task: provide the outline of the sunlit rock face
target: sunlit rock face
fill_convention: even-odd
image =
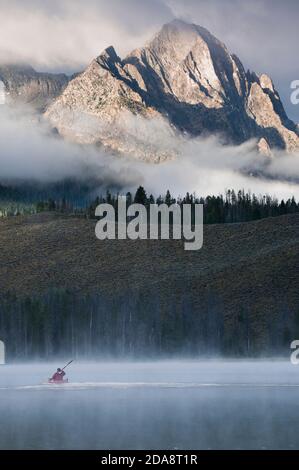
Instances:
[[[273,155],[273,154],[269,145],[266,139],[265,138],[261,138],[258,143],[257,148],[260,155],[267,157],[272,157]]]
[[[117,152],[124,153],[147,160],[161,161],[174,155],[171,148],[159,154],[159,147],[154,144],[154,135],[144,142],[140,136],[138,123],[135,127],[135,133],[131,134],[128,142],[123,116],[140,116],[148,120],[160,119],[170,136],[172,132],[179,131],[192,137],[210,134],[218,134],[224,142],[239,144],[251,138],[265,139],[271,149],[275,147],[291,151],[299,148],[298,128],[287,117],[278,94],[270,78],[264,74],[259,77],[255,73],[246,72],[240,60],[229,53],[225,45],[202,27],[176,20],[164,26],[161,30],[147,45],[132,52],[123,60],[118,56],[114,49],[110,47],[94,60],[84,72],[73,79],[62,93],[48,108],[46,116],[61,135],[80,143],[99,143]]]

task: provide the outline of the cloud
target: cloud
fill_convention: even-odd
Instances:
[[[112,0],[108,2],[104,0],[26,0],[26,2],[19,0],[0,0],[1,23],[0,61],[26,61],[41,69],[78,71],[104,50],[107,46],[115,45],[120,54],[124,55],[136,46],[140,45],[164,23],[172,18],[171,10],[160,0],[141,1],[135,0]]]
[[[299,201],[299,184],[286,181],[290,177],[299,179],[299,156],[279,154],[270,160],[256,153],[256,142],[248,142],[238,147],[224,146],[215,137],[202,139],[187,139],[175,134],[166,121],[149,122],[143,118],[137,117],[128,121],[130,139],[139,138],[145,146],[156,139],[162,139],[164,149],[177,149],[178,157],[160,164],[147,163],[124,157],[117,157],[104,152],[99,148],[92,146],[80,146],[69,143],[52,134],[46,124],[40,118],[24,109],[13,109],[0,105],[0,158],[1,180],[54,182],[69,178],[85,181],[92,179],[98,181],[98,192],[103,192],[107,188],[118,188],[121,192],[134,191],[140,183],[150,192],[156,195],[163,194],[168,189],[176,196],[195,191],[198,195],[219,194],[229,188],[250,190],[259,194],[270,194],[280,198],[288,198],[294,195]],[[253,177],[249,175],[248,168],[254,173],[263,172],[277,180]]]
[[[0,151],[1,182],[15,182],[34,181],[44,183],[58,182],[68,178],[86,181],[96,179],[104,187],[120,187],[133,185],[138,176],[132,167],[128,173],[123,163],[122,168],[123,172],[121,179],[119,175],[120,170],[117,166],[117,160],[111,156],[104,153],[92,146],[80,146],[71,144],[52,134],[50,128],[35,114],[26,108],[11,108],[1,105],[0,110],[0,140],[1,144]]]
[[[299,156],[280,154],[270,160],[259,155],[256,151],[256,141],[251,141],[239,146],[223,146],[216,137],[212,138],[178,141],[177,146],[180,152],[180,157],[174,160],[157,165],[147,165],[141,163],[135,167],[143,176],[143,182],[145,187],[154,194],[165,194],[168,188],[174,196],[183,195],[187,192],[195,192],[201,196],[222,194],[226,189],[241,189],[263,195],[269,194],[280,199],[294,196],[299,200],[299,183],[287,181],[290,177],[295,178],[299,181]],[[261,176],[252,176],[257,174]]]

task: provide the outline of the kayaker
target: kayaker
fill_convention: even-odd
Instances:
[[[58,368],[56,372],[53,375],[51,379],[51,381],[52,381],[56,382],[63,381],[63,379],[66,374],[62,369]]]

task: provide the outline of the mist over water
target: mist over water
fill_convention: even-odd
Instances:
[[[297,431],[299,420],[298,396],[299,392],[299,369],[286,361],[209,361],[136,362],[74,363],[67,370],[70,383],[66,385],[42,385],[60,364],[33,364],[4,366],[0,368],[0,449],[269,449],[273,448],[288,449],[299,448],[299,437]]]

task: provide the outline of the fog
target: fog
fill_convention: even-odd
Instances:
[[[46,183],[61,181],[66,178],[72,178],[84,181],[95,177],[104,186],[118,185],[120,181],[123,187],[133,185],[137,177],[133,167],[126,173],[126,158],[121,165],[121,169],[118,168],[118,160],[102,152],[91,146],[85,147],[67,142],[57,136],[52,134],[49,126],[28,107],[12,108],[0,105],[0,140],[1,144],[0,153],[1,181],[7,181],[13,183],[22,183],[28,181],[34,181]],[[120,170],[122,174],[120,179]]]
[[[176,196],[185,194],[188,190],[202,196],[222,193],[229,188],[249,190],[258,194],[268,194],[284,199],[294,196],[299,199],[299,155],[287,155],[281,152],[269,158],[259,155],[256,150],[256,141],[251,141],[239,146],[223,145],[218,137],[190,139],[174,132],[166,120],[160,119],[147,120],[141,117],[126,116],[120,120],[120,132],[125,133],[128,142],[138,141],[138,145],[152,148],[153,155],[162,151],[172,157],[169,161],[158,164],[150,164],[125,155],[120,157],[104,152],[100,147],[75,145],[62,139],[52,133],[47,123],[27,108],[14,108],[0,106],[0,139],[1,143],[0,154],[1,181],[18,182],[30,181],[53,182],[69,178],[87,181],[92,178],[97,180],[99,194],[110,187],[118,188],[121,192],[134,191],[141,183],[150,194],[159,195],[169,189]]]
[[[114,362],[96,363],[73,363],[66,370],[71,383],[64,385],[39,385],[63,363],[47,364],[8,365],[0,367],[0,449],[194,449],[291,449],[299,447],[299,439],[297,431],[299,421],[298,398],[298,369],[288,361],[194,361],[118,363]]]
[[[27,0],[26,4],[19,0],[12,0],[9,4],[4,0],[0,0],[2,24],[2,39],[0,49],[0,62],[22,61],[31,63],[37,67],[46,70],[61,70],[78,71],[110,45],[115,44],[121,55],[143,43],[166,22],[172,19],[173,15],[170,8],[161,0],[146,0],[141,2],[137,0],[129,0],[124,3],[122,0],[113,0],[108,3],[103,0],[50,0]]]

